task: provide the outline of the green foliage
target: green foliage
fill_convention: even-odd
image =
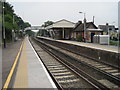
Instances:
[[[19,27],[17,23],[15,22],[13,25],[14,30],[19,30]]]
[[[27,34],[30,36],[34,36],[35,34],[36,33],[30,30],[27,30],[26,33]]]
[[[82,42],[83,40],[82,36],[78,36],[76,40]]]
[[[12,21],[12,16],[10,14],[6,14],[4,15],[5,19],[5,22],[12,22],[13,20]]]
[[[43,23],[45,24],[42,25],[42,27],[46,27],[53,24],[55,22],[51,21],[47,21]]]
[[[6,34],[6,39],[9,40],[12,38],[12,31],[13,29],[16,33],[16,35],[19,31],[17,30],[21,30],[22,28],[22,30],[27,27],[31,26],[28,22],[24,22],[21,17],[17,16],[14,12],[13,6],[7,2],[5,2],[3,3],[2,1],[2,5],[4,5],[4,11],[3,9],[4,13],[4,18],[5,22],[4,22]],[[0,21],[2,21],[2,19],[0,16]]]
[[[110,45],[113,45],[118,46],[119,44],[119,42],[110,40]]]
[[[15,15],[14,16],[14,23],[15,21],[18,25],[19,30],[20,29],[24,29],[25,27],[24,28],[25,24],[23,20],[22,19],[22,18]]]
[[[7,2],[5,2],[4,5],[4,13],[7,14],[13,15],[14,12],[13,7],[12,5]]]
[[[5,22],[4,26],[5,25],[6,32],[8,30],[12,30],[13,28],[13,27],[12,23],[8,22]]]
[[[25,24],[25,29],[27,27],[31,27],[31,25],[27,22],[23,23]]]

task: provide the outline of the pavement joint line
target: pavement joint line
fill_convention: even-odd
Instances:
[[[23,40],[17,55],[14,62],[9,74],[8,75],[7,79],[3,87],[4,90],[6,90],[8,87],[11,80],[13,74],[18,61],[20,55],[23,47],[24,41],[25,40]]]

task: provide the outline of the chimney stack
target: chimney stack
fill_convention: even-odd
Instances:
[[[106,27],[107,26],[110,24],[106,23]]]

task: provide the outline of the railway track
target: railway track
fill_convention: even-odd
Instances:
[[[86,58],[77,54],[64,49],[61,49],[57,47],[56,49],[60,49],[58,50],[64,53],[67,53],[67,55],[71,56],[76,59],[78,59],[79,62],[80,60],[80,62],[85,64],[86,65],[99,71],[109,76],[110,77],[114,78],[117,82],[118,80],[117,84],[118,83],[120,82],[120,72],[118,68],[116,68],[113,66],[100,62],[98,62],[92,59]],[[51,45],[50,46],[54,48],[56,48]]]
[[[43,62],[52,76],[55,80],[55,82],[57,82],[59,89],[73,88],[86,89],[86,88],[94,90],[94,89],[97,90],[102,90],[97,86],[93,84],[93,83],[89,81],[84,77],[75,71],[70,67],[55,56],[47,51],[47,53],[44,52],[44,56],[48,56],[48,53],[54,57],[54,58],[49,57],[49,59],[44,59]],[[39,45],[33,45],[38,54],[39,55],[41,55],[42,50],[43,52],[43,47],[41,48],[37,46]],[[101,87],[104,88],[106,87]],[[33,42],[31,43],[33,44]],[[45,48],[44,49],[45,51]]]
[[[92,77],[88,74],[78,68],[79,64],[78,65],[75,63],[79,63],[82,62],[82,64],[87,64],[87,65],[98,69],[99,67],[100,71],[103,66],[99,64],[97,63],[99,62],[93,62],[88,60],[90,59],[87,59],[83,57],[82,57],[79,55],[77,55],[73,53],[62,49],[48,44],[45,44],[44,42],[37,40],[39,39],[34,39],[38,44],[38,41],[45,50],[46,48],[46,51],[52,55],[54,54],[54,57],[56,57],[60,59],[67,59],[65,60],[64,61],[65,66],[69,67],[70,69],[74,69],[72,70],[78,73],[78,76],[80,72],[84,77],[85,75],[85,79],[87,77],[86,81],[87,80],[88,80],[92,82],[92,85],[94,82],[94,86],[95,86],[100,89],[105,89],[103,88],[107,89],[112,87],[108,86],[105,86],[107,85],[103,84],[104,82],[109,83],[109,84],[114,86],[115,89],[115,87],[118,88],[117,86],[111,83],[106,79],[105,78],[99,79],[98,80]],[[58,67],[57,65],[56,67],[57,63],[56,65],[54,64],[55,65],[48,64],[47,67],[51,69],[48,70],[53,70],[53,73],[56,72],[55,74],[52,74],[57,76],[58,74],[58,77],[56,78],[61,79],[63,78],[59,76],[66,75],[65,76],[65,77],[70,78],[70,77],[74,77],[74,75],[71,75],[67,70],[67,73],[63,72],[57,74],[57,72],[58,71],[54,71],[54,69],[60,71],[62,71],[63,68],[63,71],[66,70],[65,67],[60,67],[62,68],[61,70],[58,63]],[[109,67],[105,66],[107,67],[104,66],[104,68],[107,68],[102,70],[107,70],[109,69],[110,71]],[[65,55],[62,56],[62,55],[58,53],[58,51],[63,53],[62,54],[64,53]],[[55,53],[59,54],[60,56],[55,55]],[[80,60],[76,60],[76,56],[77,58],[77,59],[79,58]],[[66,76],[67,74],[70,74],[70,76]],[[69,82],[71,81],[72,83],[72,80],[68,80]],[[74,79],[76,80],[80,81],[78,79]],[[57,51],[52,51],[55,50]],[[69,59],[71,58],[72,60]],[[74,62],[72,61],[75,60]],[[46,63],[48,62],[47,60]],[[61,64],[60,66],[62,66]],[[75,87],[77,87],[76,85]],[[73,57],[70,57],[71,56]],[[79,61],[81,62],[78,62]],[[79,84],[78,85],[79,87]]]
[[[60,48],[52,46],[53,45],[46,44],[43,42],[37,39],[33,39],[38,43],[45,49],[46,49],[46,51],[52,55],[54,54],[54,58],[55,57],[59,58],[60,59],[67,59],[65,60],[64,60],[64,64],[66,64],[66,66],[67,66],[72,69],[74,69],[72,70],[78,73],[82,73],[81,75],[85,76],[86,80],[88,80],[92,82],[92,84],[93,82],[95,86],[101,89],[102,87],[102,89],[105,88],[105,90],[109,88],[110,88],[112,87],[110,86],[115,86],[111,88],[119,88],[118,87],[118,86],[108,81],[108,80],[104,78],[100,79],[102,78],[98,79],[98,80],[92,77],[88,74],[86,73],[82,70],[80,70],[78,66],[81,64],[76,65],[78,64],[75,63],[79,63],[81,62],[77,62],[79,61],[74,58],[79,56],[77,56],[75,55],[77,54],[73,55],[74,54],[67,51],[63,50]],[[82,59],[83,60],[82,63],[83,61],[86,65],[86,62],[89,66],[91,65],[92,67],[94,66],[93,63],[97,65],[95,66],[99,66],[98,67],[94,67],[95,68],[101,67],[100,68],[103,66],[98,65],[97,61],[96,63],[92,62],[89,62],[87,59],[83,58]],[[62,71],[61,70],[59,67],[59,66],[52,65],[48,65],[47,67],[51,67],[50,71],[51,70],[57,69],[56,70],[58,69],[58,71]],[[67,53],[67,57],[65,54],[65,56],[63,55],[63,56],[59,54],[58,52],[62,52],[62,55],[64,52],[64,54]],[[69,78],[74,76],[75,75],[71,75],[69,76],[65,76],[65,77]],[[71,62],[70,60],[70,56],[69,58],[70,54],[72,57],[71,56],[72,60]],[[64,72],[63,72],[62,72],[60,75],[62,75],[62,74],[64,75]],[[62,77],[59,76],[58,78],[60,79],[61,78],[62,80]],[[62,68],[64,69],[62,70],[64,71],[65,70],[63,66]],[[106,86],[105,84],[107,84],[105,83],[110,84]],[[53,73],[55,72],[57,73],[57,71],[53,71]],[[57,50],[55,51],[53,53],[53,50]],[[57,74],[54,75],[58,75],[60,74],[59,73]],[[58,56],[56,56],[58,54],[60,55]],[[80,57],[79,55],[80,60],[81,59]],[[70,80],[71,82],[73,81],[71,80]],[[72,61],[75,60],[74,62]],[[107,68],[109,67],[104,67]],[[55,52],[56,54],[55,56]],[[75,87],[77,87],[76,85]],[[68,75],[68,72],[67,73]]]
[[[103,62],[95,60],[90,58],[84,57],[84,56],[77,53],[78,52],[74,52],[70,50],[69,51],[69,46],[68,48],[64,48],[64,47],[58,45],[58,46],[54,44],[53,45],[49,44],[50,47],[54,48],[59,49],[59,51],[65,54],[67,53],[68,56],[72,57],[73,60],[74,59],[79,63],[81,63],[88,67],[92,68],[96,70],[101,73],[103,73],[100,75],[104,75],[107,79],[116,84],[119,86],[120,86],[119,82],[120,84],[120,73],[119,68],[108,64],[108,63]],[[72,59],[73,62],[74,64],[74,62]],[[102,81],[104,81],[103,79]]]

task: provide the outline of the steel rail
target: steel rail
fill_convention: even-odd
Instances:
[[[47,67],[40,56],[39,55],[34,46],[31,40],[31,38],[29,38],[29,40],[31,43],[34,49],[41,60],[47,71],[51,77],[55,84],[58,90],[63,90],[63,88],[57,81],[52,74],[48,69]],[[37,43],[37,42],[36,41],[36,43]]]
[[[99,70],[99,68],[97,68],[86,63],[76,59],[78,61],[83,64],[87,65],[87,66],[96,70],[102,73],[107,76],[108,76],[109,79],[109,77],[113,79],[110,80],[115,82],[114,83],[118,85],[119,86],[120,86],[119,82],[120,84],[120,78],[117,77],[102,70]],[[77,52],[72,51],[67,48],[62,47],[55,45],[55,46],[60,48],[64,50],[66,50],[70,52],[75,54],[80,55],[89,59],[96,61],[100,63],[104,63],[102,64],[107,65],[118,69],[119,70],[117,67],[110,65],[104,62],[100,61],[97,60],[82,54],[82,55],[77,53]],[[75,59],[74,58],[74,57],[71,56],[71,58]]]
[[[51,49],[47,49],[47,50],[45,49],[47,52],[50,53],[52,56],[57,57],[59,59],[59,62],[63,63],[66,66],[71,69],[72,71],[78,75],[81,76],[81,74],[82,74],[82,76],[85,76],[85,78],[84,79],[87,80],[87,82],[89,82],[90,84],[93,85],[94,87],[97,87],[97,89],[103,90],[104,89],[106,90],[106,89],[110,89],[101,83],[97,81],[96,79],[87,74],[88,74],[74,66],[74,65],[68,62],[63,62],[63,61],[61,61],[61,58],[54,54],[53,52],[51,52],[51,50],[55,50],[54,48],[51,48],[44,43],[42,42],[43,45],[42,47],[46,48],[46,47]],[[37,42],[41,43],[40,41],[34,38],[34,40],[36,40]],[[67,63],[66,65],[65,63]],[[57,50],[56,50],[58,52]],[[80,74],[80,73],[82,73]],[[73,69],[74,68],[74,69]],[[87,78],[87,79],[86,79]]]

